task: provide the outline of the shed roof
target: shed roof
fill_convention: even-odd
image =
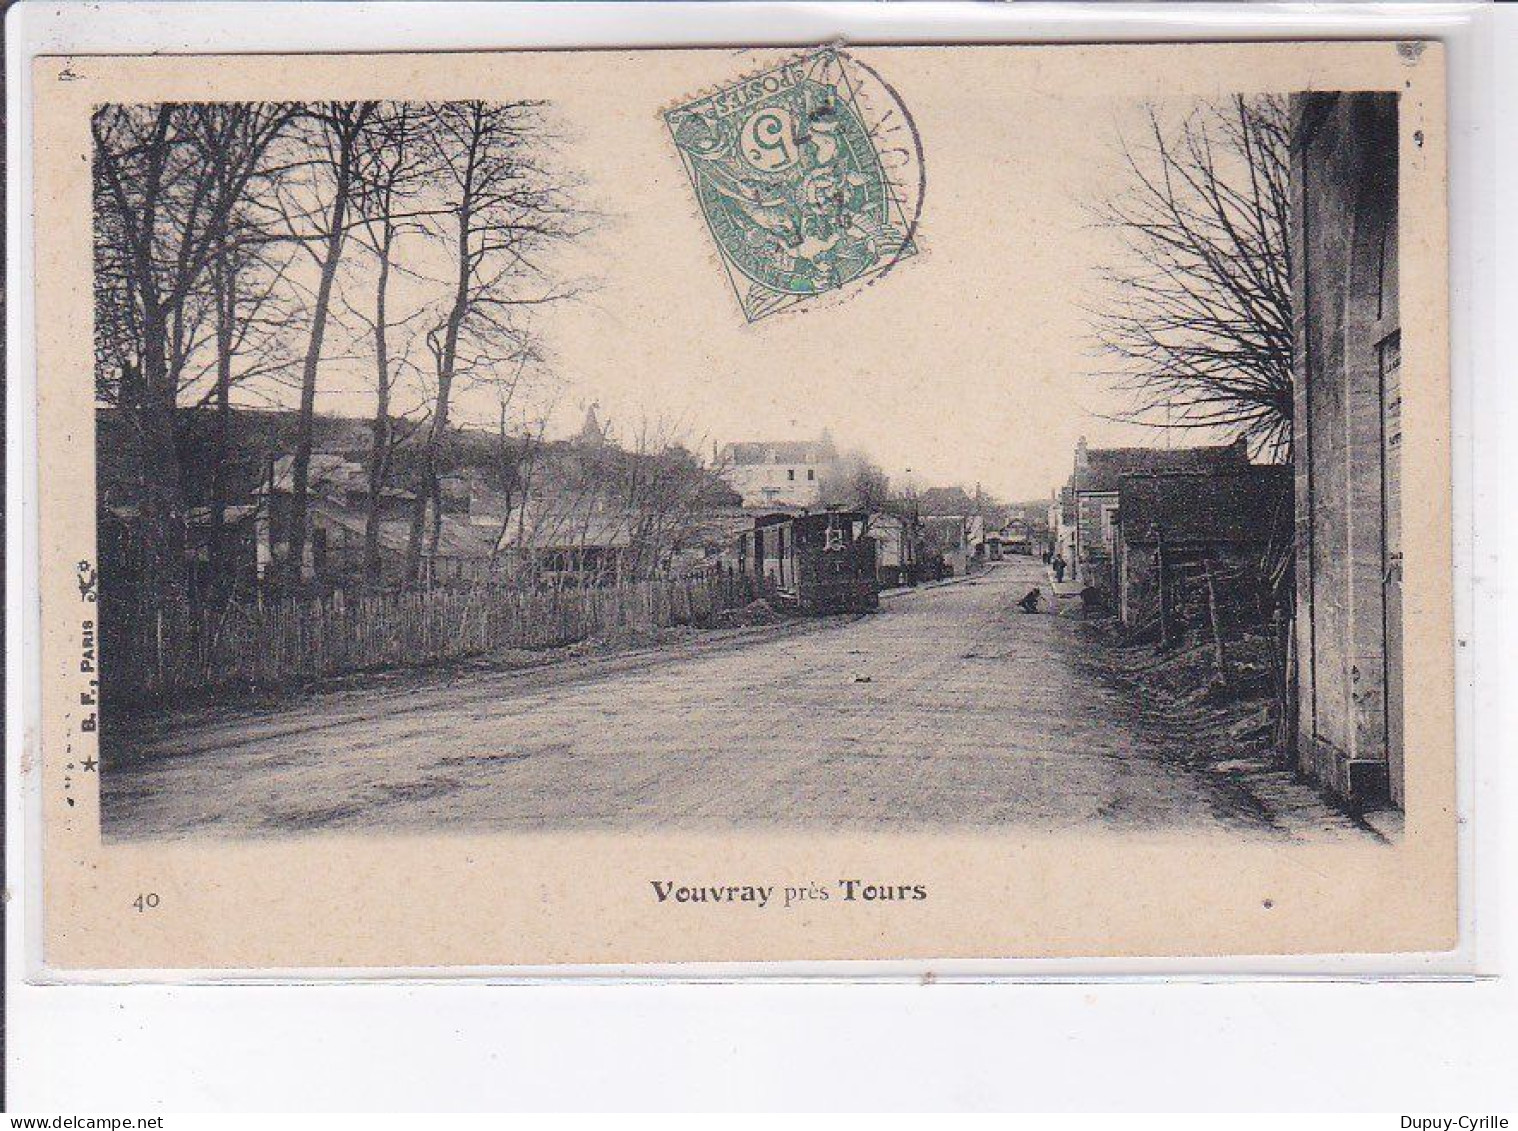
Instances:
[[[1167,543],[1266,543],[1274,533],[1289,531],[1292,515],[1292,470],[1288,466],[1260,465],[1215,472],[1202,471],[1132,474],[1120,477],[1117,521],[1124,541],[1130,545],[1154,544],[1162,533]]]
[[[1076,467],[1072,481],[1073,490],[1079,492],[1116,492],[1122,475],[1138,473],[1159,473],[1249,467],[1247,444],[1241,439],[1229,445],[1168,449],[1135,447],[1129,448],[1089,449],[1085,463]]]
[[[496,545],[496,530],[489,528],[473,526],[450,515],[444,515],[439,529],[438,557],[473,559],[491,557]],[[316,521],[361,536],[366,530],[367,518],[364,514],[336,503],[320,499],[312,501],[311,514]],[[386,519],[378,524],[379,544],[383,552],[401,554],[408,552],[411,524],[409,519]]]
[[[343,490],[366,483],[364,469],[357,462],[349,460],[341,454],[318,452],[311,452],[308,465],[308,484],[312,490],[325,488]],[[287,493],[293,490],[295,457],[291,455],[280,455],[274,460],[271,486],[274,491]]]
[[[504,524],[503,546],[548,551],[597,548],[604,549],[624,548],[631,544],[632,514],[620,511],[605,511],[594,507],[568,505],[529,510],[525,522],[511,521]]]

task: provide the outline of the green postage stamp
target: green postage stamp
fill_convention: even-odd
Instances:
[[[669,110],[664,116],[744,314],[750,322],[860,281],[876,281],[916,251],[916,227],[922,195],[921,152],[909,113],[874,70],[831,48],[780,65]]]

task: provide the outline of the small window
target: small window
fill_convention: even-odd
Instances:
[[[788,481],[795,481],[795,470],[796,469],[792,468],[787,470],[787,477]]]
[[[807,477],[808,481],[815,481],[815,469],[807,468]]]

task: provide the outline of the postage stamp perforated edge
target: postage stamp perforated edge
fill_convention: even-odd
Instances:
[[[711,240],[711,252],[719,263],[747,322],[752,324],[771,315],[787,311],[816,309],[852,295],[879,281],[902,261],[923,254],[919,224],[925,178],[921,174],[922,152],[914,121],[895,91],[873,71],[835,43],[795,50],[777,49],[777,55],[728,81],[710,84],[684,96],[673,98],[656,110],[683,171],[691,202]],[[809,292],[771,291],[761,306],[751,296],[763,287],[743,272],[724,243],[701,199],[700,175],[691,156],[677,138],[678,118],[689,109],[791,67],[833,62],[846,79],[845,60],[875,78],[902,117],[915,149],[919,176],[913,209],[901,202],[910,193],[905,185],[896,183],[883,160],[867,108],[869,100],[856,82],[838,90],[865,134],[887,204],[905,234],[891,253],[838,283]],[[884,121],[892,111],[888,108],[880,117]]]

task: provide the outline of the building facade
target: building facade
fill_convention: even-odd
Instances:
[[[820,503],[823,479],[837,464],[838,454],[831,441],[825,436],[817,441],[765,441],[728,444],[718,455],[718,466],[723,479],[741,495],[745,508],[769,508],[779,506],[814,507]]]
[[[407,583],[415,496],[405,489],[387,488],[375,499],[378,578],[367,578],[367,542],[370,500],[367,470],[360,461],[338,453],[316,452],[310,457],[306,519],[308,527],[301,572],[303,580],[338,586],[372,580],[394,585]],[[478,474],[445,476],[440,483],[441,510],[434,549],[429,507],[419,566],[426,581],[438,582],[491,580],[500,573],[495,551],[504,517],[504,507]],[[260,577],[274,577],[284,566],[290,546],[293,456],[283,455],[273,459],[257,522],[257,560]]]
[[[893,588],[915,584],[917,572],[917,540],[912,519],[885,512],[876,512],[869,515],[866,530],[867,536],[875,540],[877,577],[881,588]]]
[[[1353,805],[1403,804],[1400,340],[1398,290],[1398,101],[1394,93],[1314,93],[1294,97],[1291,171],[1295,402],[1297,756],[1300,767]]]
[[[1248,446],[1242,438],[1229,445],[1170,449],[1150,448],[1089,449],[1083,436],[1076,445],[1072,476],[1062,497],[1066,509],[1062,519],[1069,529],[1066,576],[1115,600],[1117,584],[1113,569],[1120,484],[1124,474],[1188,471],[1225,471],[1249,466]]]
[[[1047,522],[1050,533],[1050,547],[1051,563],[1057,561],[1062,564],[1061,573],[1066,569],[1073,570],[1075,547],[1074,516],[1074,496],[1073,487],[1067,484],[1056,491],[1048,507]]]
[[[1199,471],[1131,474],[1121,477],[1115,546],[1116,608],[1125,633],[1166,635],[1167,626],[1179,627],[1187,606],[1204,600],[1230,620],[1237,610],[1247,614],[1259,608],[1264,568],[1291,539],[1293,469],[1283,465],[1263,465],[1212,472]]]

